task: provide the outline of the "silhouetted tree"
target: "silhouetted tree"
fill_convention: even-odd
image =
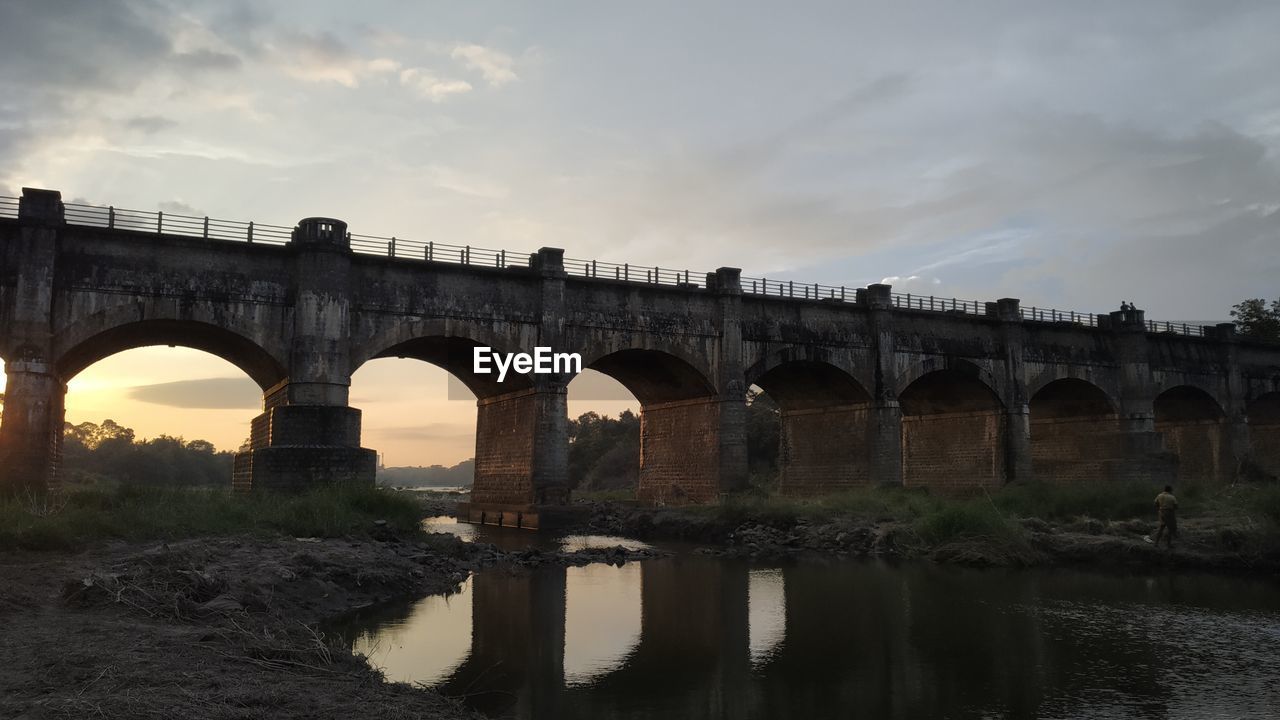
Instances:
[[[1237,304],[1230,313],[1242,334],[1258,339],[1272,341],[1280,341],[1280,299],[1275,300],[1268,306],[1265,299],[1256,298],[1245,300]]]
[[[205,439],[186,442],[183,438],[163,435],[149,440],[137,441],[133,430],[108,419],[99,425],[91,422],[64,425],[62,466],[64,479],[71,483],[91,483],[101,480],[140,485],[226,485],[230,480],[232,453],[219,451]]]

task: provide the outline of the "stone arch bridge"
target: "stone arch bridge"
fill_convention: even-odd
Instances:
[[[502,383],[472,372],[470,350],[479,345],[513,353],[541,346],[582,354],[583,364],[620,380],[642,404],[640,498],[659,503],[708,503],[746,483],[746,391],[755,384],[776,400],[782,414],[782,488],[795,494],[820,493],[875,483],[965,490],[1036,478],[1053,482],[1113,481],[1125,478],[1223,483],[1245,474],[1280,476],[1280,347],[1247,341],[1228,324],[1202,328],[1150,323],[1136,310],[1100,316],[1022,308],[1015,298],[979,303],[898,295],[882,284],[855,290],[744,278],[732,267],[699,276],[663,269],[567,260],[554,248],[521,255],[349,234],[341,221],[313,217],[289,228],[64,204],[56,191],[24,189],[21,199],[0,200],[0,357],[6,362],[7,390],[0,433],[0,471],[9,485],[56,485],[66,382],[93,362],[126,349],[158,344],[195,347],[229,360],[257,382],[263,392],[263,412],[251,421],[251,448],[237,457],[233,483],[239,489],[300,486],[319,481],[372,482],[376,454],[360,445],[360,411],[348,405],[349,378],[365,361],[381,357],[412,357],[444,367],[476,393],[478,409],[474,508],[503,523],[523,522],[531,506],[563,502],[567,496],[567,375],[511,375]]]

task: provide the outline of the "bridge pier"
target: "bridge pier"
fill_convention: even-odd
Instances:
[[[65,413],[64,406],[66,386],[52,371],[47,363],[36,360],[12,360],[5,367],[7,379],[2,420],[0,424],[0,490],[21,494],[40,493],[58,486],[58,468],[61,451]]]
[[[514,526],[522,523],[524,514],[532,524],[537,516],[533,505],[562,504],[567,501],[567,393],[564,385],[557,382],[477,400],[476,464],[471,503],[471,514],[487,511],[485,521]]]
[[[328,482],[374,486],[376,469],[376,451],[360,447],[361,412],[348,406],[350,351],[350,244],[345,222],[329,218],[307,218],[298,223],[291,236],[296,294],[293,317],[293,338],[288,379],[264,393],[264,412],[253,420],[249,449],[236,455],[233,472],[233,488],[238,491],[261,490],[297,491]]]

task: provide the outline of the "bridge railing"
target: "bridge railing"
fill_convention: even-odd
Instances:
[[[293,227],[237,221],[64,202],[64,221],[71,225],[276,245],[288,244]],[[496,268],[527,267],[531,254],[460,245],[349,233],[351,249],[362,254]],[[565,270],[570,276],[688,287],[703,287],[706,274],[677,269],[577,259],[564,259]],[[761,278],[743,277],[741,281],[744,294],[794,299],[857,302],[857,288]],[[894,308],[986,316],[986,302],[901,293],[891,293]],[[1097,314],[1032,307],[1020,308],[1021,319],[1034,322],[1067,322],[1093,327],[1100,325]],[[1204,326],[1163,321],[1147,321],[1147,331],[1197,336],[1205,336]],[[19,215],[19,198],[0,196],[0,217],[15,218]]]
[[[1094,327],[1099,326],[1098,315],[1091,313],[1085,313],[1033,307],[1020,308],[1021,317],[1025,320],[1040,322],[1065,322]]]
[[[567,274],[576,277],[609,279],[619,281],[690,287],[700,287],[705,285],[705,273],[698,274],[687,270],[628,264],[621,264],[592,260],[566,258],[563,262]]]
[[[1154,332],[1171,333],[1194,336],[1205,336],[1205,326],[1183,323],[1173,323],[1166,321],[1147,321],[1147,328],[1149,332]]]
[[[743,277],[740,281],[744,293],[754,295],[813,300],[834,300],[852,302],[856,301],[856,289],[843,286],[834,286],[785,280],[781,281],[764,278]]]
[[[985,303],[978,301],[962,300],[954,298],[943,298],[932,296],[894,293],[891,295],[894,307],[907,309],[959,313],[986,316]]]
[[[358,234],[348,234],[352,250],[363,254],[384,255],[392,258],[421,260],[446,263],[501,268],[516,266],[527,266],[529,255],[466,245],[454,245],[429,241],[425,242],[400,238]]]
[[[64,220],[71,225],[116,229],[193,237],[278,245],[286,244],[291,236],[292,228],[258,223],[219,220],[210,218],[160,212],[139,211],[121,208],[64,203]]]

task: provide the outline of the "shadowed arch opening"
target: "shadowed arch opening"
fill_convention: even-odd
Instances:
[[[899,395],[902,418],[901,442],[904,486],[944,490],[964,490],[1002,485],[1005,475],[1005,422],[1002,403],[992,389],[980,380],[976,368],[966,366],[928,372],[907,386]]]
[[[1034,394],[1029,402],[1030,414],[1031,456],[1033,475],[1039,482],[1062,483],[1123,480],[1124,448],[1119,419],[1112,401],[1102,389],[1090,382],[1076,378],[1062,378],[1048,383]]]
[[[1153,405],[1155,430],[1161,434],[1164,448],[1178,458],[1176,476],[1179,484],[1194,483],[1221,483],[1229,481],[1234,473],[1234,462],[1231,457],[1224,412],[1222,406],[1207,391],[1191,386],[1183,385],[1167,389],[1155,398]]]
[[[1280,477],[1280,392],[1270,392],[1255,399],[1246,406],[1246,415],[1249,428],[1252,470],[1266,478],[1274,480]]]
[[[712,396],[716,392],[706,376],[683,359],[661,351],[638,349],[627,349],[608,354],[593,361],[588,367],[611,377],[623,385],[644,405],[674,402]]]
[[[474,371],[474,348],[488,345],[466,337],[450,336],[430,336],[411,339],[393,346],[375,355],[374,359],[389,358],[410,358],[430,363],[444,369],[478,398],[488,398],[508,393],[531,389],[533,385],[530,377],[509,369],[500,383],[498,373],[479,374]]]
[[[685,360],[670,353],[643,349],[627,349],[610,353],[590,361],[586,368],[609,376],[634,396],[640,406],[637,498],[644,502],[662,504],[704,503],[719,496],[721,441],[720,434],[721,406],[714,387],[705,374]],[[618,452],[627,451],[623,441]],[[571,446],[570,458],[576,454]]]
[[[810,360],[797,360],[782,363],[757,378],[754,383],[767,393],[783,410],[803,410],[868,404],[871,400],[869,393],[848,373],[828,363]]]
[[[793,495],[816,495],[846,490],[871,484],[870,457],[872,419],[870,410],[871,396],[849,373],[829,363],[811,360],[792,360],[778,365],[756,379],[755,384],[763,393],[764,400],[757,396],[749,409],[749,434],[768,417],[753,417],[767,411],[767,400],[777,405],[777,479],[780,492]],[[760,473],[757,466],[752,474]]]
[[[287,377],[287,370],[273,355],[253,341],[229,330],[205,323],[177,320],[150,320],[121,325],[100,332],[68,349],[55,362],[57,373],[66,382],[94,363],[122,351],[151,346],[181,346],[203,351],[221,358],[248,374],[264,391]]]

